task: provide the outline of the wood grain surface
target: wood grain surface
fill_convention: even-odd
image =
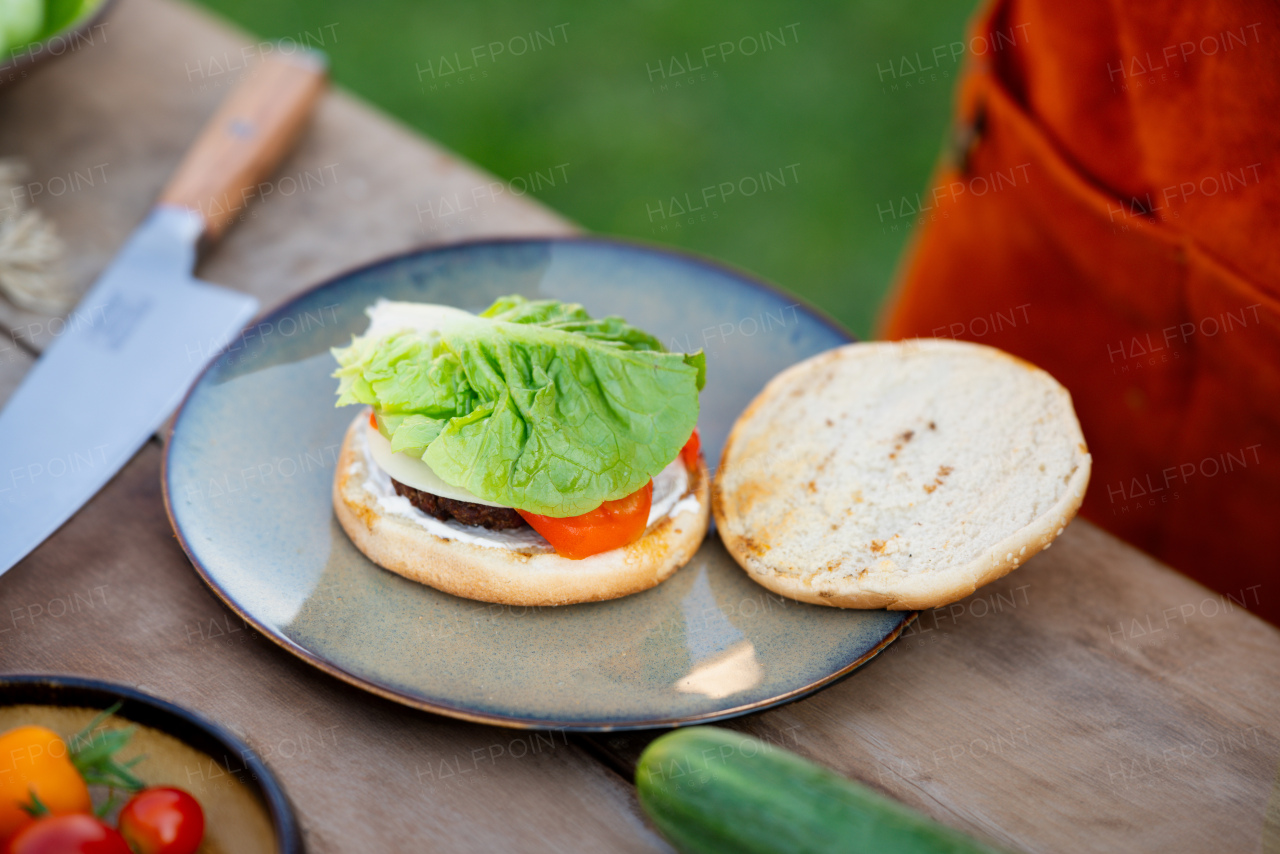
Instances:
[[[162,193],[159,202],[198,211],[205,223],[203,236],[207,243],[217,239],[231,225],[260,189],[274,188],[271,180],[286,153],[290,151],[309,120],[313,108],[326,84],[327,58],[315,51],[297,51],[293,55],[269,54],[227,96],[196,139]]]
[[[806,700],[727,724],[826,763],[957,827],[1029,851],[1277,851],[1280,811],[1274,787],[1280,751],[1280,633],[1241,608],[1277,592],[1259,587],[1225,600],[1078,520],[1048,553],[966,601],[923,615],[903,639],[855,676]],[[411,711],[328,678],[256,635],[212,597],[191,569],[164,517],[159,484],[160,444],[153,440],[73,521],[0,580],[0,671],[57,672],[120,680],[199,711],[239,732],[280,776],[298,810],[312,852],[666,850],[639,814],[629,779],[639,752],[655,733],[577,737],[496,729]],[[29,192],[71,244],[70,273],[83,289],[103,267],[160,193],[192,139],[244,71],[217,70],[261,60],[254,43],[189,7],[165,0],[123,0],[96,43],[49,64],[0,96],[0,155],[21,155],[33,166]],[[302,142],[197,271],[202,277],[256,294],[268,310],[305,286],[393,252],[469,237],[568,233],[573,226],[525,197],[482,192],[497,181],[338,91],[326,93]],[[6,398],[39,351],[60,334],[61,322],[0,304],[0,401]]]
[[[801,702],[727,724],[791,749],[880,789],[948,824],[1025,851],[1274,851],[1280,813],[1275,786],[1280,750],[1280,633],[1239,606],[1267,592],[1247,589],[1227,598],[1208,590],[1078,519],[1052,547],[1010,575],[952,606],[923,612],[898,642],[852,678]],[[655,733],[592,736],[600,751],[622,774],[631,774],[640,751]]]

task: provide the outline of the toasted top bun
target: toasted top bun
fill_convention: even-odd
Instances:
[[[771,590],[802,601],[848,608],[924,609],[949,604],[1000,578],[1052,543],[1077,512],[1085,492],[1092,463],[1067,391],[1045,371],[996,349],[960,341],[926,339],[901,342],[858,343],[827,351],[776,375],[738,419],[725,446],[711,497],[717,525],[728,550],[753,579]]]
[[[688,493],[698,497],[698,509],[670,514],[652,523],[638,542],[577,561],[557,556],[549,547],[514,550],[478,545],[435,535],[410,519],[381,510],[377,497],[366,488],[369,461],[355,438],[368,419],[364,412],[350,425],[341,447],[333,489],[333,503],[338,520],[354,544],[374,562],[390,571],[454,595],[486,602],[520,606],[560,605],[611,599],[646,590],[667,579],[693,556],[704,538],[709,522],[709,476],[700,458],[697,472],[691,473]]]

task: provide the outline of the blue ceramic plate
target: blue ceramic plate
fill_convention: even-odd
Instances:
[[[699,424],[708,465],[714,470],[731,424],[769,378],[797,361],[849,341],[848,334],[795,299],[738,273],[696,258],[608,240],[586,238],[468,243],[407,255],[347,274],[302,295],[245,331],[196,383],[174,422],[164,473],[165,498],[175,531],[200,575],[230,607],[288,650],[346,681],[406,704],[460,718],[512,726],[599,730],[672,726],[727,718],[799,698],[851,672],[895,639],[912,615],[902,612],[840,610],[798,603],[757,587],[731,559],[713,532],[689,564],[653,590],[609,602],[560,607],[508,607],[455,598],[378,568],[352,545],[334,517],[330,495],[338,448],[356,409],[335,407],[332,346],[345,344],[368,324],[363,310],[379,297],[448,304],[478,312],[505,293],[580,302],[594,315],[617,314],[658,336],[671,350],[705,349],[708,375]]]

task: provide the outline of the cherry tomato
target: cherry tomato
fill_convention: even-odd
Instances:
[[[645,531],[652,500],[653,483],[651,479],[646,485],[636,492],[624,498],[605,502],[599,507],[585,514],[573,517],[557,518],[516,510],[524,519],[555,548],[558,555],[575,560],[625,546],[639,539]]]
[[[132,854],[122,835],[90,814],[69,814],[47,816],[36,820],[13,837],[4,848],[5,854]]]
[[[81,775],[72,763],[70,752],[62,738],[48,728],[36,726],[21,726],[0,735],[0,844],[36,820],[22,808],[32,805],[32,793],[54,816],[91,812],[92,805],[88,789]]]
[[[193,854],[199,846],[204,834],[204,814],[197,800],[184,790],[171,787],[153,787],[145,789],[133,796],[120,813],[118,823],[121,832],[137,854]]]
[[[680,455],[687,469],[692,472],[697,469],[700,450],[700,438],[696,427],[687,442],[681,450]]]

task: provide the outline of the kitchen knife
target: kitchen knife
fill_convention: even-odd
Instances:
[[[190,149],[155,206],[74,311],[64,333],[43,353],[0,414],[0,575],[9,569],[49,536],[105,484],[161,426],[209,360],[254,316],[258,303],[252,297],[197,280],[193,275],[197,247],[218,239],[293,144],[325,85],[325,60],[319,53],[268,56],[225,100]]]

